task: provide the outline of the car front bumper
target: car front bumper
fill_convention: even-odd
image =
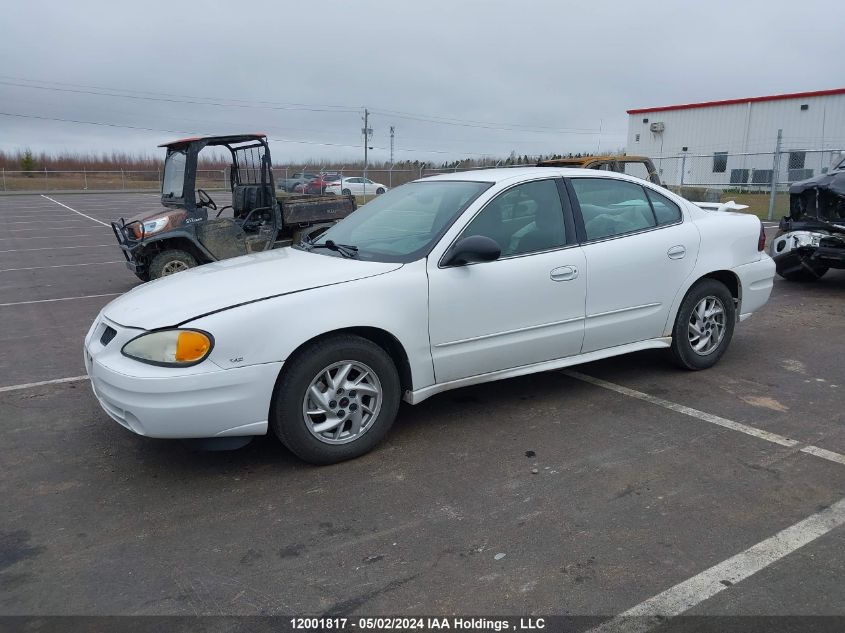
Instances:
[[[191,368],[170,368],[147,365],[123,356],[120,350],[127,341],[140,334],[140,330],[124,328],[101,317],[92,328],[85,340],[84,360],[94,394],[105,412],[124,427],[139,435],[157,438],[201,438],[258,435],[266,434],[272,394],[282,363],[268,363],[223,370],[207,360]],[[118,332],[112,340],[102,345],[102,333],[107,326]]]

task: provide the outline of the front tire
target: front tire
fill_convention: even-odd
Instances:
[[[279,440],[292,452],[305,461],[319,465],[330,464],[354,458],[369,452],[381,441],[395,420],[400,400],[400,383],[397,369],[390,356],[380,347],[371,341],[355,335],[337,335],[313,343],[288,360],[276,386],[271,408],[270,423]]]
[[[154,280],[166,276],[187,270],[197,265],[196,259],[190,254],[185,251],[177,249],[171,249],[157,254],[152,260],[149,267],[149,279]]]
[[[736,320],[736,308],[733,297],[725,285],[714,279],[703,279],[696,283],[689,291],[681,304],[674,324],[671,350],[674,360],[680,367],[690,370],[706,369],[715,365],[727,349],[732,337]]]

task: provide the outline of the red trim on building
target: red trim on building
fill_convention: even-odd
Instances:
[[[637,109],[632,109],[627,111],[628,114],[635,114],[664,111],[690,109],[731,105],[759,102],[822,96],[845,94],[845,88],[834,89],[756,97],[714,101]]]

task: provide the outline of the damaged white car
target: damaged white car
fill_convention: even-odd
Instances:
[[[386,192],[313,240],[296,246],[216,262],[146,284],[114,300],[101,311],[85,339],[85,361],[95,395],[108,415],[136,434],[161,438],[240,438],[272,432],[295,454],[311,463],[326,464],[359,456],[376,446],[391,427],[402,399],[412,404],[449,389],[563,367],[645,349],[668,348],[678,365],[691,370],[712,367],[728,348],[736,324],[767,303],[775,272],[759,219],[751,215],[704,210],[651,183],[616,173],[543,167],[465,172],[426,178]]]

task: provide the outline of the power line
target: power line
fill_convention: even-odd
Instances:
[[[18,113],[0,112],[0,116],[4,116],[20,118],[100,126],[114,128],[153,132],[161,132],[173,134],[196,134],[196,130],[176,130],[100,122],[22,114]],[[268,137],[269,141],[324,146],[360,149],[360,145],[346,144],[292,139],[284,138]],[[489,156],[493,153],[464,152],[419,148],[401,148],[396,151],[414,153],[456,154],[482,156]],[[388,147],[371,146],[372,149],[388,151]]]
[[[111,93],[79,89],[31,85],[0,80],[0,85],[5,85],[24,88],[69,93],[149,101],[220,107],[298,111],[303,111],[346,114],[358,112],[358,109],[347,109],[341,110],[322,107],[311,107],[288,105],[260,105],[241,103],[227,103],[208,101],[203,101],[196,99],[181,99],[169,97],[158,97]]]
[[[142,91],[51,81],[36,80],[6,75],[0,75],[5,81],[0,80],[0,84],[16,87],[118,98],[221,107],[301,111],[332,113],[345,113],[360,112],[362,108],[358,107],[322,104],[307,104],[182,95],[149,91]],[[473,128],[541,133],[556,132],[562,134],[575,134],[592,135],[597,134],[600,130],[581,128],[561,128],[513,123],[500,123],[421,114],[394,110],[370,108],[371,112],[394,117],[426,123]]]

